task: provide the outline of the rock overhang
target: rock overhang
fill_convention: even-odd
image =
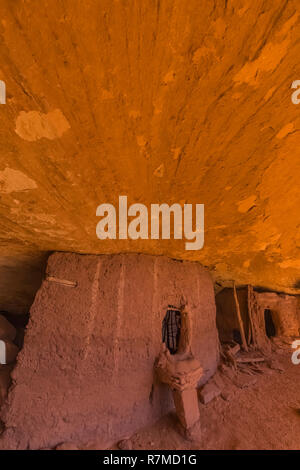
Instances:
[[[250,284],[293,294],[300,293],[299,185],[300,165],[298,138],[300,120],[299,109],[291,100],[291,84],[297,78],[296,60],[299,43],[299,5],[291,0],[285,3],[277,1],[267,6],[260,1],[238,8],[221,3],[202,5],[200,16],[198,2],[192,1],[180,6],[168,0],[158,9],[144,5],[139,8],[133,3],[87,1],[84,9],[68,0],[64,8],[56,1],[50,9],[32,9],[30,3],[13,5],[9,0],[1,3],[1,79],[6,82],[7,101],[0,109],[2,151],[0,156],[1,284],[0,309],[12,309],[26,297],[26,309],[32,300],[37,280],[30,292],[31,273],[40,272],[48,251],[70,251],[95,254],[127,252],[139,252],[197,261],[209,268],[217,281],[228,286],[234,278],[238,284]],[[120,194],[126,194],[131,203],[203,203],[205,207],[205,241],[203,250],[188,253],[180,241],[116,240],[99,241],[96,237],[96,207],[102,203],[115,203]],[[15,281],[15,289],[7,290],[8,278]]]

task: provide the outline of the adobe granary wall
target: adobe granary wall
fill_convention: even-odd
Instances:
[[[235,333],[239,332],[239,325],[238,318],[236,314],[236,308],[233,290],[232,288],[225,288],[216,295],[217,317],[217,324],[220,340],[223,342],[230,341],[236,338]],[[249,325],[247,298],[247,289],[239,288],[237,291],[237,295],[240,308],[241,317],[244,325],[245,331],[248,331]]]
[[[35,449],[55,446],[61,442],[88,442],[97,438],[105,443],[124,436],[147,424],[151,423],[170,410],[173,405],[170,389],[154,380],[153,366],[162,344],[162,323],[169,304],[179,308],[183,298],[188,302],[186,307],[190,320],[191,349],[194,355],[201,363],[204,373],[200,383],[204,383],[215,372],[218,361],[218,341],[213,283],[208,272],[197,263],[177,261],[163,257],[127,254],[123,255],[81,255],[70,253],[55,253],[49,257],[46,278],[37,294],[31,310],[23,348],[18,357],[17,365],[12,374],[14,386],[9,390],[8,400],[2,410],[2,417],[7,428],[0,443],[3,448]]]
[[[258,304],[262,310],[270,310],[276,331],[276,336],[298,336],[300,333],[300,325],[298,313],[298,298],[295,296],[266,292],[262,293],[257,293],[256,296]]]
[[[299,296],[281,294],[273,292],[255,292],[251,286],[237,289],[237,294],[241,316],[246,336],[249,337],[249,330],[254,328],[255,338],[250,335],[249,344],[253,343],[253,338],[256,347],[268,348],[269,343],[268,338],[279,336],[300,336]],[[236,340],[239,334],[239,324],[237,315],[233,289],[226,288],[216,295],[217,315],[217,324],[220,340],[224,342]]]

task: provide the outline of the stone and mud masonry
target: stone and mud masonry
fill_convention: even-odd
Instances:
[[[300,404],[293,382],[300,380],[300,372],[291,364],[290,357],[291,338],[283,337],[271,342],[270,351],[263,353],[251,348],[246,353],[241,346],[233,341],[221,346],[221,359],[217,370],[207,383],[197,389],[195,387],[195,379],[202,371],[191,357],[183,362],[183,367],[179,368],[177,361],[173,361],[164,348],[157,359],[156,372],[158,379],[168,384],[173,391],[175,409],[164,416],[154,424],[143,428],[107,446],[102,439],[82,444],[74,442],[64,442],[56,446],[55,450],[86,450],[107,449],[116,450],[149,449],[196,450],[222,449],[241,450],[246,449],[299,448],[299,441],[295,429],[299,420]],[[285,403],[282,407],[282,392],[285,392]],[[289,419],[289,428],[285,429],[286,419]],[[256,430],[259,419],[261,424],[260,429]],[[276,407],[276,414],[271,412]],[[285,439],[280,438],[283,432]],[[274,429],[279,432],[274,435]]]
[[[0,315],[0,359],[0,417],[2,424],[0,435],[0,449],[124,449],[148,448],[143,436],[148,428],[152,430],[151,440],[157,449],[176,448],[254,448],[300,448],[298,434],[300,401],[297,392],[300,381],[300,368],[297,348],[300,344],[299,298],[291,295],[262,291],[250,285],[227,287],[216,293],[214,282],[208,270],[199,263],[141,254],[89,255],[56,252],[50,255],[43,280],[27,316],[5,312]],[[285,437],[284,443],[274,442],[274,429]],[[167,441],[162,431],[166,426],[173,440]],[[232,444],[237,430],[239,444]],[[260,435],[256,428],[264,430]]]
[[[161,350],[155,361],[154,376],[154,384],[166,383],[172,392],[175,408],[154,423],[123,436],[119,441],[109,442],[104,438],[91,439],[85,442],[69,440],[43,449],[73,450],[119,449],[123,450],[140,449],[192,449],[229,448],[233,449],[254,448],[272,448],[273,444],[268,435],[269,429],[264,430],[263,423],[261,433],[255,432],[257,413],[269,413],[271,407],[281,404],[281,388],[286,385],[287,410],[291,412],[291,434],[300,409],[300,403],[295,394],[290,394],[290,382],[298,381],[300,377],[297,368],[291,364],[290,357],[291,346],[297,336],[275,336],[269,339],[268,347],[259,349],[251,344],[245,345],[232,339],[219,342],[220,361],[216,371],[205,384],[197,387],[203,371],[199,361],[195,360],[188,346],[189,339],[185,338],[183,321],[181,334],[182,340],[177,354],[172,355],[163,342]],[[24,328],[17,328],[1,313],[0,318],[0,337],[4,344],[7,364],[0,364],[0,409],[6,400],[8,389],[12,386],[11,373],[16,362],[16,357],[23,342]],[[252,420],[247,419],[247,429],[248,435],[244,435],[244,420],[250,409]],[[270,423],[277,425],[273,415],[269,416]],[[259,444],[251,442],[256,433]],[[288,445],[295,449],[295,444],[291,440]],[[282,414],[279,406],[276,413]]]

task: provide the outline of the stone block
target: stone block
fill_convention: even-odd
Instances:
[[[206,404],[213,400],[215,398],[221,395],[221,390],[213,383],[207,383],[202,389],[199,394],[199,398],[201,402],[201,403]]]
[[[132,441],[129,439],[125,439],[118,442],[118,448],[121,450],[132,450]]]
[[[188,429],[195,425],[195,423],[199,420],[200,416],[199,410],[197,393],[196,389],[188,389],[183,391],[173,391],[173,395],[176,411],[178,417],[180,422],[184,428]]]
[[[68,450],[79,450],[78,447],[78,446],[71,442],[66,442],[58,445],[55,450],[65,451]]]

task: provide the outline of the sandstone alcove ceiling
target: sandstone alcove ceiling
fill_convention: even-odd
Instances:
[[[37,288],[47,254],[51,251],[70,251],[93,254],[131,252],[165,255],[173,258],[196,260],[209,267],[215,278],[225,285],[231,280],[289,293],[299,293],[300,266],[299,203],[300,152],[299,145],[300,107],[291,102],[291,83],[300,78],[299,58],[300,5],[294,0],[252,1],[147,0],[142,2],[130,0],[50,0],[41,2],[0,0],[0,79],[6,83],[7,96],[6,105],[0,105],[0,309],[19,312],[27,309]],[[105,202],[117,205],[118,195],[127,195],[130,203],[205,203],[205,245],[201,251],[186,251],[183,241],[120,240],[101,241],[96,238],[96,206]]]

